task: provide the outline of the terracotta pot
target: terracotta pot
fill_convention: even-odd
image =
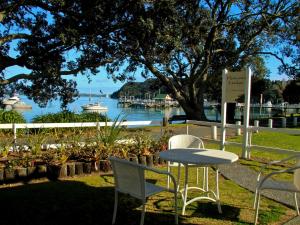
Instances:
[[[16,168],[16,178],[19,179],[25,179],[27,176],[27,168],[19,167],[20,168]]]
[[[0,182],[1,184],[4,180],[4,170],[2,167],[0,170]]]
[[[36,168],[36,176],[39,177],[45,177],[47,174],[47,165],[43,164],[39,164],[41,165],[37,165]]]
[[[140,164],[145,165],[147,165],[146,156],[142,155],[139,155],[138,159]]]
[[[153,161],[154,165],[158,165],[159,163],[159,152],[158,151],[154,153],[153,157]]]
[[[75,174],[79,175],[83,174],[83,162],[75,162]]]
[[[10,181],[15,179],[15,174],[16,176],[15,171],[15,170],[11,168],[5,168],[4,171],[4,176],[5,180]]]
[[[83,172],[89,174],[92,172],[92,166],[91,162],[84,162],[83,165]]]
[[[107,172],[111,171],[112,167],[111,168],[111,164],[109,160],[100,160],[99,163],[99,167],[100,171]]]
[[[54,181],[59,179],[59,178],[67,176],[67,166],[66,164],[60,165],[54,165],[50,164],[48,165],[47,166],[47,176],[49,180],[54,180]]]
[[[147,154],[146,159],[147,166],[152,167],[153,167],[153,155],[148,155]]]
[[[27,170],[27,176],[28,178],[32,178],[36,176],[37,170],[37,168],[35,167],[28,167]]]
[[[76,171],[75,167],[75,163],[74,162],[70,162],[66,164],[67,166],[67,175],[70,176],[75,176],[75,171]]]

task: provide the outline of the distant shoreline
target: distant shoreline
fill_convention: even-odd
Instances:
[[[100,94],[90,93],[92,94],[88,93],[78,93],[80,94],[77,96],[81,97],[108,97],[111,95],[109,94]]]

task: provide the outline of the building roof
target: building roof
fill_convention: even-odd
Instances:
[[[165,100],[168,99],[166,100],[173,99],[167,94],[157,94],[154,98],[154,100]]]

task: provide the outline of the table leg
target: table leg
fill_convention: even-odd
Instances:
[[[221,205],[220,203],[219,188],[219,170],[217,166],[216,169],[216,197],[217,197],[216,201],[218,208],[218,212],[221,213],[222,213]]]
[[[178,172],[177,179],[178,177],[177,182],[177,193],[180,189],[180,181],[181,169],[181,165],[182,164],[178,163]]]
[[[185,171],[185,175],[184,188],[183,203],[182,215],[186,214],[185,213],[185,209],[187,204],[186,205],[187,200],[188,184],[188,165],[184,165]]]
[[[209,167],[204,167],[205,171],[205,189],[204,189],[207,193],[209,190],[209,186],[208,175]],[[209,193],[206,195],[209,196]]]

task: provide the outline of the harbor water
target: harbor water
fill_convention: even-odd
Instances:
[[[126,120],[131,121],[162,120],[164,116],[168,118],[174,115],[185,115],[184,111],[179,107],[161,108],[123,108],[118,105],[118,100],[107,97],[106,98],[102,97],[101,99],[97,98],[93,98],[90,102],[99,102],[103,105],[108,107],[108,111],[100,113],[107,115],[112,120],[121,114],[125,116]],[[39,115],[44,115],[50,113],[56,113],[61,111],[60,106],[60,101],[56,100],[49,102],[47,106],[44,108],[39,107],[38,105],[24,96],[21,96],[22,101],[32,106],[32,110],[22,110],[20,111],[24,116],[27,122],[32,122],[33,118]],[[72,103],[68,104],[68,110],[77,113],[82,112],[81,106],[89,103],[89,96],[82,96],[77,99]],[[215,108],[207,109],[205,112],[209,120],[215,120],[220,118],[220,116]]]

